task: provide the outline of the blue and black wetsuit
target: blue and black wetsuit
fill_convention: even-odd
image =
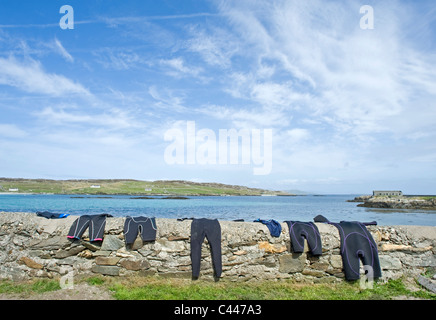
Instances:
[[[36,215],[40,217],[43,217],[47,219],[59,219],[68,217],[71,214],[63,213],[65,214],[54,213],[47,211],[42,211],[44,212],[39,211],[35,213],[37,214]]]

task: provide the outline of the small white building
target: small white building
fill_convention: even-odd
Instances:
[[[99,185],[91,185],[90,189],[91,188],[100,189],[101,186]]]
[[[373,196],[401,196],[403,195],[402,191],[373,191]]]
[[[17,192],[20,190],[17,188],[9,188],[9,192]]]

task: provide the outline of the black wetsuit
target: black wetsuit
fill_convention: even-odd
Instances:
[[[291,242],[291,247],[293,252],[298,253],[303,252],[304,246],[304,239],[306,239],[308,243],[308,246],[312,255],[322,255],[322,244],[320,235],[319,231],[317,227],[314,223],[310,222],[288,221],[284,221],[288,224]]]
[[[81,216],[75,220],[70,228],[69,232],[67,237],[71,239],[80,239],[86,229],[89,227],[89,237],[90,241],[103,241],[104,230],[106,222],[106,217],[113,217],[109,214],[100,214],[98,215],[85,215]]]
[[[377,223],[375,222],[364,223],[355,221],[342,221],[339,223],[335,223],[328,221],[324,216],[318,216],[313,219],[317,222],[325,222],[333,225],[338,228],[341,241],[341,247],[340,251],[342,257],[344,273],[347,280],[358,280],[360,277],[360,260],[362,260],[363,265],[372,268],[372,276],[374,279],[379,278],[382,276],[378,254],[377,245],[365,225],[374,225]]]
[[[203,219],[194,219],[191,224],[191,238],[190,242],[191,250],[192,276],[193,279],[197,279],[200,273],[201,251],[201,246],[206,236],[211,248],[212,261],[214,269],[215,277],[217,279],[221,276],[222,270],[221,243],[221,228],[218,220],[214,220],[202,218]]]
[[[124,234],[126,245],[133,244],[139,232],[142,240],[145,241],[154,241],[156,237],[157,227],[156,222],[154,217],[150,218],[146,217],[127,217],[124,224]]]

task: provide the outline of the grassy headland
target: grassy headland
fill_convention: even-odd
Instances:
[[[204,196],[209,195],[214,196],[237,195],[249,196],[264,195],[293,195],[288,193],[280,191],[274,191],[248,187],[215,183],[201,183],[178,180],[170,180],[146,181],[126,179],[100,179],[78,180],[60,180],[38,179],[22,179],[0,178],[0,192],[28,193],[43,194],[84,194],[107,195],[170,195],[193,196],[200,195]]]

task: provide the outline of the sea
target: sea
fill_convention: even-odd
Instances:
[[[358,207],[356,202],[346,202],[359,195],[315,195],[293,196],[189,196],[184,199],[167,199],[161,196],[155,196],[151,198],[123,195],[98,196],[94,195],[65,195],[43,194],[0,194],[0,212],[30,212],[47,211],[55,213],[67,213],[73,215],[85,215],[107,213],[115,217],[142,216],[161,218],[208,218],[229,221],[242,219],[249,222],[258,219],[266,220],[273,219],[280,222],[287,221],[312,221],[315,216],[322,215],[332,222],[347,221],[375,222],[379,225],[415,225],[436,226],[436,211],[430,210],[378,209]]]

